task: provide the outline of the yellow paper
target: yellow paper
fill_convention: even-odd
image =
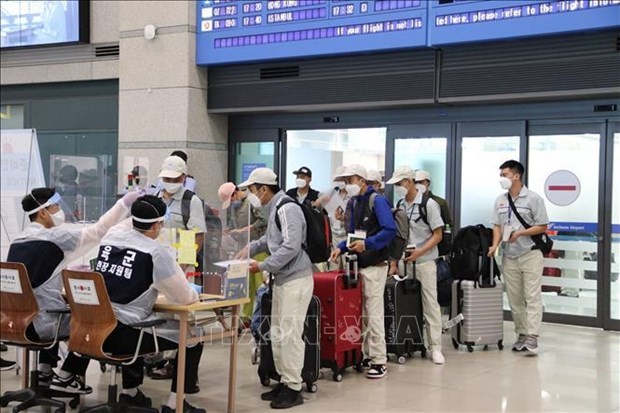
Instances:
[[[195,243],[195,232],[192,230],[185,230],[179,229],[179,243],[177,249],[177,261],[179,264],[183,264],[196,265],[196,255],[197,247]]]

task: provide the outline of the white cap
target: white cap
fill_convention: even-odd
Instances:
[[[376,170],[368,170],[367,173],[368,177],[368,181],[376,182],[381,183],[382,181],[382,177],[380,172]]]
[[[218,195],[222,204],[221,209],[224,210],[228,208],[230,204],[232,195],[235,191],[236,187],[233,182],[226,182],[219,187],[218,191]]]
[[[163,162],[159,176],[161,178],[176,178],[183,174],[187,174],[187,169],[185,161],[181,158],[177,156],[169,156]]]
[[[419,169],[415,171],[415,176],[414,180],[417,182],[423,181],[424,180],[428,180],[430,183],[430,175],[427,171]]]
[[[336,168],[332,177],[332,180],[335,181],[343,180],[341,175],[346,171],[346,166],[342,165]]]
[[[261,167],[253,170],[246,181],[238,185],[239,189],[244,189],[254,184],[277,185],[277,175],[270,169],[265,167]]]
[[[387,184],[395,184],[405,179],[414,179],[415,174],[414,170],[410,167],[406,165],[402,165],[395,169],[393,176],[387,181]]]
[[[365,167],[359,164],[353,164],[348,166],[347,166],[344,172],[338,176],[338,178],[342,178],[354,176],[358,176],[366,180],[368,176],[367,171]]]

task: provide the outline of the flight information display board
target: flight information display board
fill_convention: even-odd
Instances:
[[[483,41],[528,36],[608,28],[620,26],[620,0],[557,0],[553,1],[529,0],[479,0],[475,1],[449,0],[433,0],[429,2],[428,44],[433,46],[476,41]]]
[[[421,47],[426,45],[426,31],[427,0],[264,0],[260,1],[234,0],[197,0],[197,64],[202,65],[269,60],[283,58],[320,56],[393,49]]]

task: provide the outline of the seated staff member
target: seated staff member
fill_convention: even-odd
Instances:
[[[32,222],[11,242],[6,261],[23,263],[26,267],[39,309],[39,313],[26,333],[34,341],[53,339],[58,315],[45,312],[48,310],[66,307],[66,303],[62,295],[62,283],[61,272],[69,263],[96,246],[108,229],[125,218],[134,200],[141,195],[137,191],[129,192],[92,226],[73,228],[61,225],[64,221],[64,214],[60,206],[61,198],[52,188],[36,188],[21,200],[22,208]],[[53,349],[40,351],[38,371],[39,371],[39,385],[66,392],[87,394],[92,392],[92,388],[85,385],[79,377],[85,374],[89,360],[78,357],[70,352],[57,377],[52,370],[58,363],[58,344]],[[69,336],[69,317],[64,316],[59,332],[60,336]]]
[[[163,245],[156,241],[163,226],[166,209],[165,203],[155,196],[145,195],[134,203],[131,210],[133,228],[128,231],[111,231],[101,242],[95,270],[103,274],[106,286],[118,323],[116,327],[104,344],[104,351],[119,355],[133,354],[139,338],[139,330],[129,327],[128,324],[144,321],[153,318],[153,307],[159,293],[163,294],[169,302],[179,304],[189,304],[198,300],[198,295],[188,283],[182,270]],[[152,401],[137,388],[143,383],[144,369],[144,360],[140,359],[131,365],[123,367],[121,400],[135,406],[150,407]],[[185,389],[190,391],[195,387],[202,350],[202,343],[187,349],[185,368]],[[178,349],[178,322],[171,321],[157,330],[159,350]],[[173,362],[173,372],[171,390],[168,400],[162,408],[161,413],[174,413],[176,404],[177,355]],[[154,338],[146,333],[140,346],[142,352],[153,352],[155,349]],[[205,413],[205,409],[197,408],[184,401],[184,413]]]
[[[440,365],[445,363],[441,345],[442,327],[441,309],[437,300],[437,266],[435,261],[438,257],[438,251],[437,244],[442,240],[442,230],[444,223],[442,219],[439,204],[431,198],[426,203],[428,224],[421,219],[419,208],[422,202],[423,192],[419,190],[414,181],[415,173],[409,166],[403,165],[396,169],[392,177],[387,183],[395,185],[395,193],[399,200],[397,206],[404,210],[409,218],[409,234],[408,245],[415,248],[403,258],[409,274],[413,273],[422,286],[422,305],[428,333],[428,339],[433,363]],[[397,263],[392,261],[390,273],[394,274],[398,273]]]

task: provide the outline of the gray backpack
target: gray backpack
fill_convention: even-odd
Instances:
[[[405,211],[399,208],[400,204],[400,200],[396,208],[392,208],[392,212],[396,226],[396,236],[390,243],[387,248],[388,250],[388,259],[396,261],[401,260],[406,248],[409,236],[409,219]],[[374,204],[375,198],[380,195],[374,192],[370,197],[370,207],[371,211],[374,211]]]

